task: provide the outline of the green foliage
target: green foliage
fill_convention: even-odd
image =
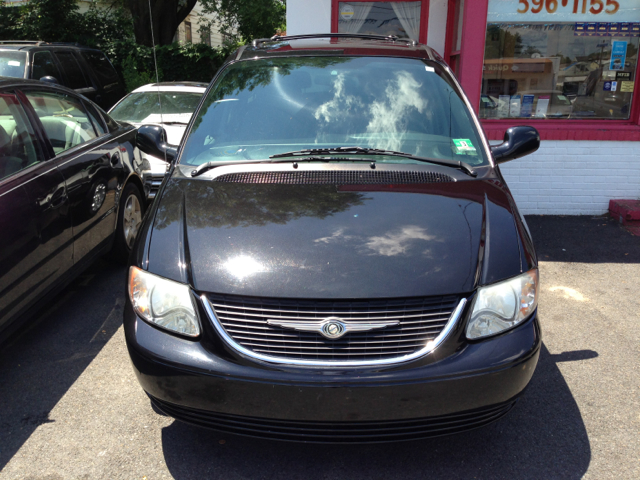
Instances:
[[[131,55],[125,59],[125,61],[120,65],[125,86],[127,92],[130,92],[144,85],[156,82],[156,76],[155,72],[144,69],[145,68],[140,69],[136,60]],[[159,68],[158,73],[158,77],[162,80],[163,76]]]
[[[99,9],[93,3],[90,7],[89,11],[83,14],[78,12],[77,2],[73,0],[33,0],[22,6],[7,6],[3,0],[0,4],[0,40],[38,40],[50,42],[72,42],[92,47],[101,48],[110,43],[128,38],[133,38],[133,28],[131,19],[123,8],[118,6],[108,9]]]
[[[220,30],[226,37],[229,43],[248,42],[256,38],[268,38],[279,32],[286,30],[286,6],[284,0],[199,0],[203,7],[203,12],[214,14],[218,19]],[[202,28],[210,28],[211,25],[206,25]]]
[[[70,42],[100,49],[108,56],[121,76],[128,92],[142,85],[156,81],[156,74],[153,48],[137,44],[133,33],[134,29],[131,17],[122,7],[120,2],[115,2],[110,9],[100,9],[92,5],[86,13],[82,14],[78,12],[75,0],[32,0],[25,5],[16,7],[6,6],[4,1],[0,0],[0,40],[39,40],[51,42]],[[210,82],[225,58],[229,54],[229,49],[215,49],[202,44],[174,44],[155,47],[158,65],[158,75],[161,81],[195,81]]]
[[[156,55],[158,66],[158,76],[161,81],[191,81],[210,82],[225,58],[228,52],[212,48],[202,44],[177,44],[156,47]],[[127,90],[130,91],[142,85],[156,81],[154,54],[153,48],[136,44],[132,39],[111,44],[103,50],[109,57],[114,65],[122,74]]]

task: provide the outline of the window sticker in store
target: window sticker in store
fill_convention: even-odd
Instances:
[[[610,70],[620,70],[624,69],[625,65],[627,49],[627,41],[613,41],[612,44],[610,66]]]
[[[462,155],[472,155],[477,156],[477,150],[473,145],[470,139],[452,139],[454,145],[453,148],[455,154]]]

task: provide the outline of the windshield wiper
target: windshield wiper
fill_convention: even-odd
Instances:
[[[339,154],[354,154],[371,155],[394,156],[422,162],[432,163],[438,165],[459,168],[472,177],[476,177],[477,173],[472,166],[464,162],[458,160],[438,159],[417,156],[402,152],[371,148],[352,146],[354,147],[345,147],[327,148],[299,150],[270,156],[270,159],[282,159],[290,157],[313,156]]]
[[[278,158],[267,160],[245,160],[223,161],[211,161],[200,165],[191,171],[191,176],[196,177],[209,170],[220,166],[224,166],[244,164],[263,163],[305,162],[320,161],[324,162],[337,161],[342,161],[365,162],[375,164],[375,162],[369,159],[347,158],[336,158],[321,156],[306,156],[303,158],[288,159],[284,158]]]
[[[372,169],[375,165],[375,160],[343,157],[331,157],[326,155],[333,155],[337,154],[348,155],[360,154],[365,155],[395,156],[428,163],[460,169],[472,177],[476,177],[477,173],[470,165],[464,162],[460,161],[444,159],[435,159],[424,157],[420,157],[405,153],[372,148],[358,147],[336,147],[338,148],[316,149],[309,149],[284,153],[270,156],[268,160],[245,160],[223,161],[211,161],[200,165],[191,172],[191,177],[196,177],[209,170],[221,166],[257,163],[309,162],[316,161],[328,162],[333,161],[343,161],[366,162],[372,163]]]

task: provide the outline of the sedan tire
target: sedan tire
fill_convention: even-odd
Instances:
[[[115,239],[112,253],[114,258],[119,262],[126,263],[132,248],[143,218],[145,209],[145,204],[141,193],[135,184],[130,183],[125,186],[122,194],[118,210],[118,222],[115,234]]]

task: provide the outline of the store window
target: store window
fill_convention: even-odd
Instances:
[[[489,0],[480,106],[480,117],[488,119],[519,118],[564,119],[576,120],[591,119],[629,120],[635,87],[640,34],[640,0]]]
[[[383,35],[387,36],[391,35],[420,41],[422,9],[423,1],[397,1],[395,2],[338,2],[337,13],[338,33],[353,33]]]

